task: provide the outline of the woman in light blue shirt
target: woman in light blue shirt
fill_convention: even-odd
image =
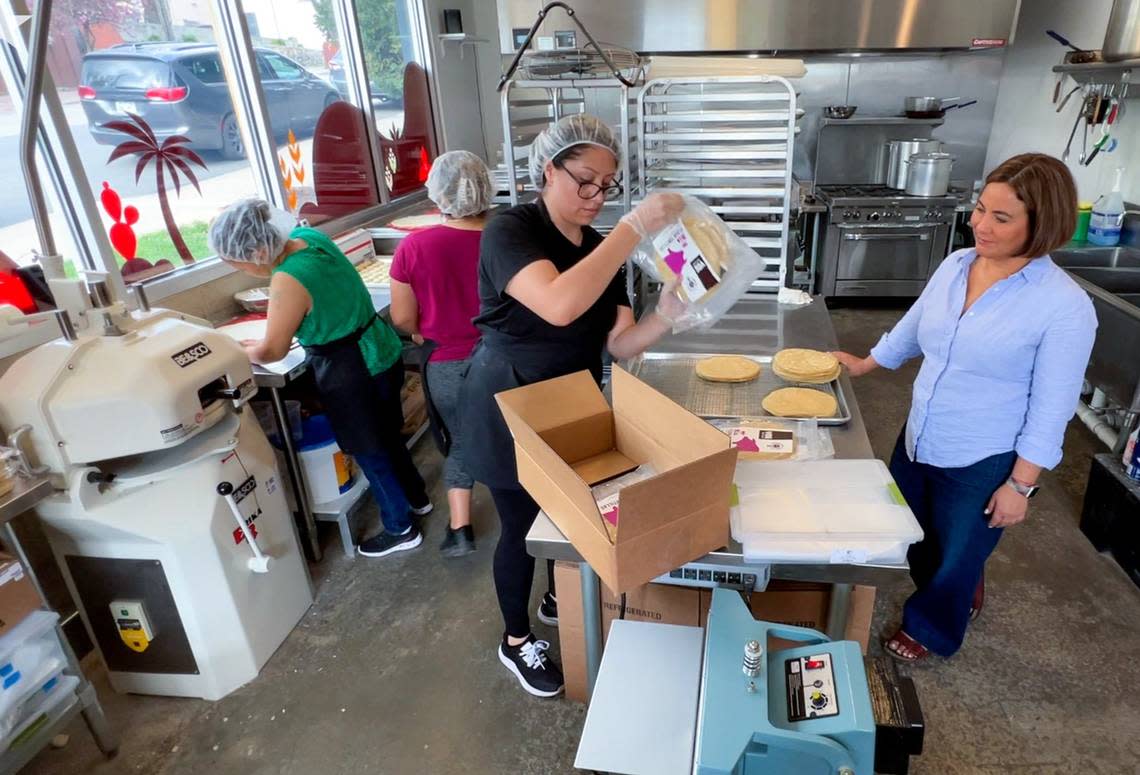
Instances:
[[[890,470],[924,530],[925,539],[911,547],[908,557],[916,590],[905,603],[901,628],[884,644],[889,655],[913,663],[933,652],[947,657],[959,650],[969,621],[980,611],[984,589],[983,567],[1005,528],[1023,521],[1040,472],[1060,462],[1064,430],[1075,411],[1097,324],[1090,298],[1047,254],[1068,241],[1076,222],[1077,197],[1072,177],[1063,163],[1044,154],[1023,154],[1011,158],[991,172],[971,218],[977,247],[954,252],[943,261],[914,305],[865,358],[835,353],[854,377],[880,366],[893,370],[917,355],[924,359],[914,386],[910,412],[891,459]]]

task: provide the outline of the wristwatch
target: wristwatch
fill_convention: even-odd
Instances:
[[[1019,483],[1012,476],[1007,479],[1006,484],[1015,491],[1028,499],[1033,497],[1039,491],[1040,487],[1036,485],[1027,485]]]

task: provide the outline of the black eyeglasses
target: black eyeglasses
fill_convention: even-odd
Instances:
[[[588,200],[595,198],[600,191],[603,195],[603,198],[608,201],[612,201],[618,198],[623,194],[624,188],[620,183],[612,183],[606,186],[602,186],[590,181],[584,181],[580,179],[564,166],[560,164],[556,164],[557,167],[565,172],[578,184],[578,195],[581,199]]]

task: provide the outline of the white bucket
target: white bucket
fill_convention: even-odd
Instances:
[[[333,436],[327,420],[323,415],[316,415],[303,422],[304,434],[298,447],[298,455],[309,494],[310,502],[314,507],[334,501],[350,489],[355,482],[356,466],[352,458],[340,450]]]

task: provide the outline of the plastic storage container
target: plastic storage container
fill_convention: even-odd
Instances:
[[[1101,196],[1093,206],[1088,231],[1088,242],[1102,246],[1114,246],[1119,243],[1124,217],[1124,203],[1121,191],[1121,187],[1124,169],[1121,167],[1116,169],[1116,175],[1113,187],[1109,194]]]
[[[7,734],[24,720],[28,699],[61,673],[67,663],[55,627],[58,617],[57,613],[46,611],[34,611],[0,639],[0,736]]]
[[[79,700],[75,692],[80,682],[76,676],[63,676],[51,686],[37,693],[34,703],[29,706],[25,719],[0,742],[0,752],[11,750],[27,743],[39,732],[59,720]]]
[[[740,504],[731,511],[732,536],[742,544],[746,560],[761,562],[796,562],[807,561],[848,564],[904,561],[909,545],[922,539],[923,533],[911,510],[907,507],[885,464],[877,460],[819,460],[794,463],[740,461],[735,478]]]
[[[351,457],[342,452],[336,442],[327,417],[323,415],[314,415],[301,423],[302,436],[298,449],[298,455],[313,506],[331,502],[350,489],[355,482],[355,465]]]

